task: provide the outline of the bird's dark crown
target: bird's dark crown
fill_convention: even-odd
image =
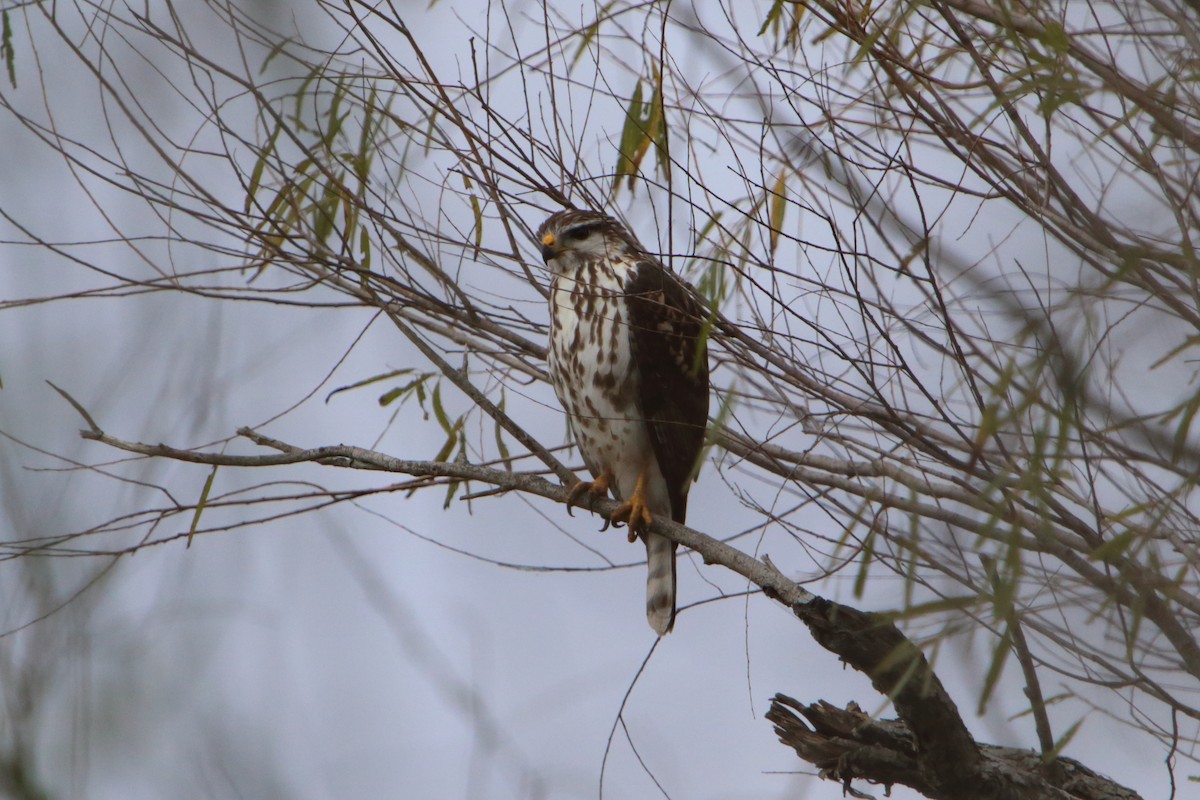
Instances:
[[[636,240],[622,224],[614,218],[603,213],[584,209],[565,209],[553,214],[540,225],[536,234],[538,241],[544,243],[547,234],[552,234],[557,241],[564,242],[573,239],[579,240],[594,232],[600,231],[607,238],[621,239],[637,251],[641,249]]]

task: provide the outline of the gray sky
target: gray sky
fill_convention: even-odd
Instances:
[[[639,670],[655,640],[642,615],[644,567],[540,572],[487,563],[595,568],[640,562],[643,548],[626,544],[623,530],[598,533],[599,520],[530,497],[485,498],[443,510],[440,491],[395,493],[247,528],[155,546],[120,560],[94,587],[49,619],[0,640],[0,671],[29,680],[30,716],[0,730],[8,745],[18,727],[32,737],[37,775],[55,798],[438,798],[597,797],[654,797],[657,790],[638,757],[672,798],[839,798],[841,787],[793,772],[803,767],[761,717],[775,692],[880,710],[882,701],[861,675],[845,670],[780,607],[755,594],[686,608],[639,678]],[[64,457],[96,465],[120,455],[78,438],[79,416],[44,383],[51,380],[77,398],[108,432],[125,439],[193,447],[274,418],[314,390],[312,397],[263,430],[294,445],[357,444],[412,458],[432,458],[445,436],[412,405],[391,425],[374,388],[326,397],[330,390],[379,373],[422,363],[398,333],[378,321],[356,346],[370,315],[360,310],[300,310],[176,295],[36,304],[0,312],[0,431],[18,439],[0,439],[0,502],[9,539],[77,530],[168,499],[137,480],[168,486],[178,502],[195,502],[209,473],[205,467],[156,462],[113,466],[110,476],[62,470]],[[57,241],[90,241],[113,235],[96,205],[128,228],[152,228],[144,207],[89,177],[90,199],[53,153],[3,114],[0,129],[6,152],[0,208],[38,234]],[[40,102],[40,79],[73,134],[106,140],[93,85],[50,41],[41,45],[39,77],[27,41],[17,36],[18,90],[2,90],[26,110]],[[63,602],[110,562],[97,558],[0,562],[0,626],[11,631]],[[938,669],[981,741],[1031,746],[1035,741],[1028,718],[1008,719],[1022,708],[1015,668],[985,719],[971,714],[990,649],[978,642],[974,649],[942,653]],[[1166,796],[1160,751],[1095,712],[1067,751],[1148,797]],[[61,256],[14,243],[25,238],[0,220],[0,298],[37,297],[95,284],[96,279]],[[689,523],[716,537],[756,523],[710,463],[691,497]],[[444,63],[467,63],[459,18],[482,26],[482,12],[467,3],[440,3],[431,13],[415,3],[408,21]],[[271,480],[314,481],[345,487],[382,485],[378,478],[310,466],[278,473],[219,470],[219,491]],[[680,560],[680,605],[744,591],[744,583],[687,555]],[[549,442],[562,441],[564,423],[547,388],[513,389],[514,415]],[[870,609],[898,603],[900,582],[880,573],[854,601],[850,574],[820,583],[813,590]],[[189,133],[196,125],[175,98],[149,92],[140,99],[162,105],[162,125]],[[89,243],[88,257],[122,271],[140,269],[128,249]],[[816,570],[794,547],[779,567],[799,578]],[[775,555],[779,542],[741,539],[740,546]],[[177,268],[194,269],[203,254],[179,249]],[[320,27],[303,3],[292,4],[304,27]],[[531,290],[519,300],[530,314],[545,313]],[[445,388],[446,405],[463,411],[466,400]],[[164,249],[148,243],[151,261]],[[1061,730],[1078,716],[1057,718]]]

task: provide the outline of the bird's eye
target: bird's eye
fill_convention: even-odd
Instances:
[[[580,241],[584,239],[592,232],[592,226],[577,226],[563,231],[560,238],[569,241]]]

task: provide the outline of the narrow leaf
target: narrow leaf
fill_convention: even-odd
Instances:
[[[213,465],[204,485],[195,509],[188,535],[186,547],[190,548],[194,535],[198,528],[202,512],[206,506],[215,477],[218,469],[218,465]]]
[[[775,0],[757,34],[759,36],[763,35],[773,23],[777,23],[783,11],[783,0]]]
[[[616,0],[611,0],[599,8],[595,20],[579,32],[579,44],[567,70],[572,70],[585,52],[590,44],[599,34],[601,22],[606,18],[611,7],[615,4]]]
[[[483,227],[483,217],[481,204],[476,196],[470,195],[470,201],[474,218],[474,246],[477,252],[482,245]]]
[[[454,429],[443,407],[440,394],[440,382],[435,385],[432,396],[432,404],[436,418],[443,430],[448,434],[452,434]],[[439,458],[438,460],[443,460],[443,458]]]
[[[13,89],[17,89],[17,83],[15,71],[15,53],[12,41],[13,34],[7,7],[0,17],[0,25],[3,29],[0,33],[0,54],[3,58],[10,84]]]
[[[770,224],[769,229],[769,249],[773,256],[777,249],[787,207],[786,173],[782,171],[771,192],[769,203]]]
[[[460,431],[465,421],[465,417],[460,417],[453,425],[449,431],[447,439],[433,460],[440,462],[444,462],[448,460],[456,445],[460,444],[461,435]]]
[[[513,471],[510,454],[503,440],[502,429],[498,419],[494,421],[494,435],[497,448],[505,466],[506,471],[511,472]],[[504,388],[501,386],[501,395],[498,407],[502,413],[505,411],[505,406],[506,398]]]
[[[853,587],[854,598],[862,599],[867,581],[870,566],[874,556],[874,547],[875,525],[868,528],[867,534],[863,542],[860,557],[860,565],[856,575]]]
[[[325,399],[327,404],[333,396],[342,392],[360,388],[378,382],[405,375],[414,371],[412,368],[406,368],[385,373],[369,377],[344,386],[339,387],[330,392]]]
[[[469,488],[469,482],[455,479],[449,482],[446,496],[444,500],[443,510],[448,510],[460,487],[465,485]],[[465,462],[467,460],[465,436],[460,432],[457,438],[459,450],[456,460]]]
[[[897,620],[916,618],[928,614],[950,611],[959,611],[977,606],[980,602],[978,595],[971,594],[944,598],[907,606],[902,610],[895,611],[888,614],[889,618]]]
[[[360,226],[359,244],[360,254],[360,263],[362,268],[369,271],[371,267],[371,241],[368,227],[364,224]]]
[[[646,105],[642,99],[644,91],[640,79],[635,87],[626,115],[619,145],[618,158],[614,176],[613,193],[619,188],[621,178],[626,176],[631,188],[640,164],[651,142],[647,125],[649,121]]]
[[[1055,743],[1053,750],[1049,753],[1043,755],[1044,761],[1048,763],[1054,761],[1073,738],[1082,725],[1083,719],[1080,719],[1073,724]]]
[[[978,705],[977,714],[982,716],[986,709],[987,704],[998,683],[1008,659],[1012,651],[1011,642],[1011,629],[1007,626],[993,653],[992,660],[985,678]]]
[[[651,100],[648,111],[647,131],[650,137],[650,141],[655,145],[656,165],[664,178],[670,181],[670,166],[668,137],[669,133],[662,91],[662,73],[656,69],[654,73],[655,88]]]
[[[1122,555],[1137,538],[1136,532],[1130,528],[1113,537],[1096,548],[1089,555],[1089,559],[1097,561],[1105,561]]]
[[[269,157],[274,153],[277,139],[282,128],[282,123],[277,123],[266,144],[262,149],[252,171],[247,189],[244,211],[248,214],[260,186],[263,173]]]

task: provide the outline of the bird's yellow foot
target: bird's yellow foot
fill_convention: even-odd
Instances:
[[[611,522],[616,523],[624,523],[628,525],[628,539],[631,544],[654,523],[645,496],[645,474],[638,478],[633,496],[627,501],[622,503],[611,515]]]
[[[573,516],[572,509],[583,494],[589,495],[588,506],[590,512],[593,508],[596,498],[604,498],[608,496],[610,483],[612,478],[611,473],[606,472],[593,481],[580,481],[573,486],[568,495],[566,503],[568,515]]]

